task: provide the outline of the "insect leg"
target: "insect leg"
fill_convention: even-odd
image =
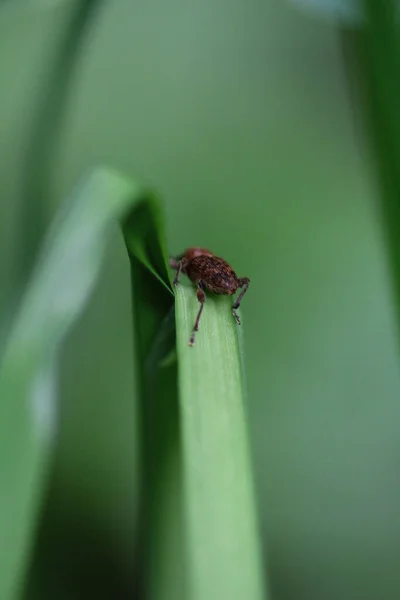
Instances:
[[[184,267],[186,263],[186,259],[183,258],[179,260],[177,260],[174,258],[169,258],[169,263],[171,267],[177,270],[177,273],[173,281],[173,285],[177,285],[179,282],[180,277],[182,270]]]
[[[242,289],[235,302],[233,305],[232,309],[233,315],[238,325],[239,323],[240,326],[240,320],[239,316],[236,311],[239,307],[243,298],[244,295],[249,287],[250,279],[246,277],[239,279],[239,283],[238,287]]]
[[[201,280],[198,284],[197,291],[197,298],[200,303],[200,308],[196,318],[195,324],[189,341],[189,346],[193,346],[195,341],[195,335],[198,330],[199,323],[202,311],[204,307],[205,299],[205,294],[202,288],[202,283]]]

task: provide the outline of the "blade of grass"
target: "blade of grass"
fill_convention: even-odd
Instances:
[[[57,157],[62,121],[69,98],[75,71],[78,64],[83,45],[87,38],[87,33],[102,5],[103,0],[79,0],[65,4],[66,24],[51,56],[47,56],[48,64],[43,66],[47,73],[35,107],[31,133],[29,134],[23,169],[21,214],[19,219],[20,225],[20,243],[15,272],[16,277],[15,286],[18,294],[22,291],[34,263],[46,225],[46,213],[50,197],[51,175]]]
[[[397,311],[398,327],[400,327],[400,159],[400,116],[399,112],[400,98],[400,33],[398,16],[398,3],[393,0],[378,3],[373,0],[364,0],[365,24],[362,40],[362,56],[364,60],[368,90],[367,106],[371,136],[381,188],[380,207],[384,225],[386,229],[386,240],[388,253],[391,263],[391,271]]]
[[[180,403],[183,444],[184,496],[187,532],[187,549],[189,564],[189,596],[191,600],[219,600],[224,597],[233,600],[247,598],[254,600],[264,599],[261,553],[252,476],[242,378],[242,367],[237,328],[232,314],[230,297],[207,297],[195,346],[190,348],[188,342],[199,306],[193,289],[179,285],[176,291],[176,316]]]
[[[116,221],[131,209],[128,220],[132,235],[136,240],[137,269],[152,269],[151,284],[158,284],[147,314],[152,311],[152,324],[156,329],[157,321],[164,319],[165,297],[173,298],[167,285],[160,285],[158,277],[169,277],[165,250],[162,245],[157,205],[154,200],[146,197],[141,188],[118,174],[105,170],[98,170],[88,177],[78,189],[72,200],[63,207],[49,232],[38,263],[25,293],[3,353],[0,371],[0,515],[2,524],[0,542],[0,599],[13,600],[20,592],[44,487],[57,425],[57,360],[61,345],[85,305],[100,269],[105,248]],[[141,323],[141,331],[145,332],[145,317]],[[141,282],[144,299],[148,296]],[[142,244],[139,239],[140,231],[143,235]]]
[[[137,565],[140,594],[148,598],[160,599],[162,582],[170,575],[165,573],[165,562],[160,537],[166,529],[164,504],[166,500],[165,492],[170,486],[169,477],[175,458],[180,453],[179,442],[177,389],[177,363],[172,358],[171,350],[175,343],[175,325],[173,307],[173,296],[160,214],[156,209],[155,199],[153,198],[134,213],[134,219],[128,217],[123,224],[124,237],[131,265],[132,298],[135,329],[134,340],[138,382],[140,390],[139,416],[141,437],[141,463],[143,471],[140,475],[141,486],[139,497],[139,532],[137,544]],[[154,219],[158,224],[156,239],[146,224]],[[171,494],[179,494],[179,471],[176,478],[177,486]]]

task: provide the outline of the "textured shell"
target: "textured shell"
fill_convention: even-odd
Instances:
[[[238,279],[235,273],[229,264],[221,258],[214,256],[201,255],[192,259],[188,264],[186,268],[187,274],[192,281],[196,283],[202,281],[203,287],[215,294],[226,294],[231,295],[235,293],[238,287]]]
[[[202,256],[207,256],[211,257],[214,256],[212,252],[204,248],[196,247],[192,247],[190,248],[189,248],[185,251],[184,256],[188,262],[189,261],[190,261],[197,257]]]

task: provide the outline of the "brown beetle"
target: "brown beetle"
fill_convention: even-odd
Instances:
[[[242,278],[238,278],[231,266],[223,259],[214,255],[210,250],[197,247],[188,248],[180,257],[170,259],[170,266],[178,271],[172,284],[177,285],[182,272],[188,276],[197,286],[197,298],[200,303],[200,307],[189,342],[190,347],[194,345],[195,338],[195,334],[198,330],[199,323],[205,300],[205,290],[220,295],[233,295],[239,288],[243,288],[233,305],[232,309],[233,315],[237,323],[240,324],[240,320],[236,311],[239,307],[243,297],[249,286],[250,279],[246,277]]]

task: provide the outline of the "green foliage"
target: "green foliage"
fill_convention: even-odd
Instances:
[[[141,191],[121,177],[108,171],[97,171],[80,186],[72,199],[61,210],[46,239],[40,259],[23,298],[3,354],[0,373],[0,487],[2,491],[0,498],[0,512],[3,522],[0,555],[0,596],[6,600],[17,597],[16,592],[20,587],[37,519],[38,508],[45,488],[45,474],[48,469],[52,448],[57,432],[58,386],[58,358],[61,346],[85,304],[100,270],[105,248],[116,219],[136,203]]]
[[[398,4],[393,0],[377,3],[372,0],[364,0],[366,22],[362,46],[368,90],[367,114],[370,126],[370,135],[381,186],[381,212],[387,232],[386,241],[392,264],[391,272],[397,301],[398,318],[400,322],[400,142],[400,117],[398,108],[400,103],[400,81],[398,75],[400,71],[400,43],[398,13]]]
[[[259,536],[268,550],[268,571],[274,596],[286,600],[396,597],[400,579],[397,567],[400,489],[397,482],[400,375],[396,313],[400,275],[399,237],[398,31],[392,2],[365,1],[366,18],[360,19],[362,2],[297,0],[307,11],[293,10],[293,2],[259,2],[205,3],[189,8],[178,1],[147,3],[41,0],[5,2],[0,11],[1,142],[0,179],[0,294],[1,324],[10,334],[1,373],[2,389],[14,386],[16,400],[0,398],[1,493],[0,590],[21,588],[27,561],[34,557],[26,583],[26,600],[129,598],[140,579],[140,600],[185,600],[203,595],[262,595]],[[132,311],[129,306],[129,267],[121,237],[115,234],[90,302],[78,322],[75,315],[53,341],[46,336],[54,319],[29,319],[38,355],[19,351],[21,318],[28,313],[26,295],[16,315],[13,302],[28,280],[27,294],[37,288],[41,266],[31,275],[44,234],[61,201],[84,171],[105,162],[158,187],[165,202],[168,249],[174,254],[193,244],[205,245],[228,260],[240,275],[252,277],[244,303],[248,404],[244,410],[236,335],[244,332],[232,322],[228,300],[208,298],[194,349],[186,344],[197,308],[194,290],[183,281],[177,292],[176,316],[163,229],[156,199],[138,189],[134,213],[121,219],[131,263]],[[58,429],[53,424],[54,404],[39,403],[32,415],[20,398],[28,393],[24,386],[50,347],[63,349],[59,359]],[[261,522],[257,528],[247,446],[249,441],[254,458]],[[131,186],[114,174],[115,189],[106,184],[95,197]],[[47,245],[40,265],[47,266],[52,246]],[[353,70],[353,97],[348,90],[350,65]],[[316,19],[318,4],[328,18]],[[251,435],[247,441],[247,408]]]
[[[177,346],[179,369],[179,382],[183,451],[184,491],[188,542],[187,547],[190,590],[188,597],[197,600],[228,598],[233,600],[247,598],[258,600],[264,597],[261,564],[261,552],[253,490],[252,472],[250,463],[246,411],[244,399],[237,326],[233,317],[230,297],[207,297],[194,348],[189,348],[188,342],[198,310],[198,303],[192,288],[179,286],[176,296]]]
[[[22,287],[30,271],[42,237],[46,228],[46,207],[49,201],[51,172],[57,157],[59,134],[63,119],[81,50],[93,20],[102,4],[102,0],[82,0],[66,4],[66,25],[46,68],[46,82],[31,110],[34,114],[32,126],[25,154],[21,212],[19,220],[20,224],[20,243],[15,285]]]
[[[164,476],[162,465],[169,444],[175,444],[178,431],[167,425],[176,404],[176,369],[162,360],[172,352],[174,330],[171,309],[173,298],[159,206],[153,196],[145,196],[140,188],[114,173],[100,170],[90,176],[60,213],[52,228],[10,334],[0,372],[0,421],[3,425],[1,440],[0,488],[7,491],[1,497],[0,511],[6,525],[2,532],[0,594],[6,600],[14,598],[21,585],[49,463],[52,444],[57,433],[56,418],[58,403],[57,375],[59,348],[83,309],[100,269],[105,247],[115,220],[123,216],[123,233],[131,261],[136,348],[140,389],[142,452],[142,521],[141,540],[144,549],[148,544],[152,523],[157,523],[160,485]],[[198,600],[220,596],[261,598],[260,583],[261,575],[244,414],[239,351],[232,318],[210,301],[202,339],[209,338],[208,346],[201,341],[196,353],[180,343],[178,352],[183,421],[185,473],[188,491],[185,495],[188,514],[197,513],[196,519],[190,519],[187,550],[192,559],[189,574],[190,597]],[[177,328],[179,339],[188,335],[188,311],[182,309],[182,292],[178,296]],[[193,531],[209,532],[201,542],[191,535]],[[196,432],[196,421],[203,429],[200,441]],[[144,557],[151,562],[151,542]],[[206,350],[201,360],[195,360],[201,350]],[[219,584],[210,576],[219,573]],[[186,303],[194,292],[187,290]],[[220,460],[211,459],[215,450]],[[215,413],[216,399],[221,409]],[[143,573],[147,570],[146,562],[142,565]],[[230,511],[222,511],[228,503]],[[193,416],[187,421],[188,410]]]

